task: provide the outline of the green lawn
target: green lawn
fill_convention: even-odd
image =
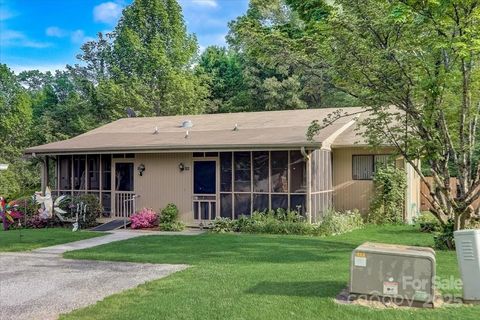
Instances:
[[[86,239],[106,234],[85,231],[73,232],[69,229],[59,228],[47,228],[45,229],[26,229],[18,230],[0,231],[0,252],[25,251],[48,246]]]
[[[365,307],[338,305],[332,300],[347,283],[351,250],[364,241],[372,241],[416,245],[432,245],[432,235],[419,233],[411,226],[390,227],[371,227],[344,235],[325,238],[294,236],[241,235],[235,234],[218,235],[208,234],[197,236],[151,236],[132,239],[85,250],[66,253],[66,257],[73,258],[161,263],[189,263],[191,268],[163,279],[147,283],[135,289],[111,296],[96,304],[61,317],[61,319],[276,319],[412,319],[480,319],[480,307],[453,307],[431,310],[422,309],[408,310],[372,310]],[[437,252],[438,274],[443,277],[453,276],[459,277],[454,252]]]

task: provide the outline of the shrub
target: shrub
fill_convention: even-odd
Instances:
[[[364,225],[363,218],[358,210],[351,211],[339,212],[331,211],[327,212],[324,216],[322,222],[315,227],[314,233],[321,236],[336,235],[352,231],[358,229],[362,228]]]
[[[95,226],[98,224],[96,220],[102,213],[103,209],[97,196],[92,194],[85,194],[78,196],[68,197],[63,200],[60,205],[60,208],[68,212],[62,216],[66,219],[72,220],[76,218],[76,214],[77,206],[81,205],[85,206],[85,213],[80,213],[78,218],[79,228],[85,229],[86,228],[90,228]],[[50,219],[49,224],[62,224],[62,222],[57,218],[55,212],[53,215],[53,219]]]
[[[138,212],[134,214],[130,217],[131,224],[131,228],[134,229],[151,228],[156,226],[158,222],[158,214],[154,211],[151,209],[144,208]]]
[[[441,232],[437,233],[434,237],[434,245],[436,249],[445,250],[454,250],[455,248],[454,233],[454,223],[452,219],[450,219],[447,224],[443,227],[441,228]]]
[[[388,165],[386,166],[378,166],[373,179],[374,187],[374,196],[370,204],[370,211],[368,215],[368,221],[375,224],[395,224],[403,222],[403,211],[407,184],[404,170],[396,168],[394,165]]]
[[[48,220],[44,219],[37,214],[35,215],[33,215],[27,218],[26,225],[27,229],[28,228],[38,229],[47,227],[48,223]]]
[[[211,222],[209,226],[211,231],[217,233],[225,233],[235,231],[240,231],[238,230],[233,230],[236,226],[234,222],[229,218],[217,218],[212,222]]]
[[[169,203],[161,212],[160,219],[159,217],[160,222],[159,226],[161,230],[166,231],[179,231],[184,230],[185,226],[182,222],[178,221],[178,217],[179,211],[176,205],[172,203]]]
[[[431,233],[432,232],[439,231],[442,229],[440,223],[436,217],[430,212],[427,211],[422,213],[420,216],[415,219],[415,222],[419,224],[420,230],[420,231],[425,232]]]

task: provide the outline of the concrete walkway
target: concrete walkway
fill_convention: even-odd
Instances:
[[[150,231],[134,230],[123,230],[115,230],[104,236],[68,243],[37,249],[32,251],[34,253],[63,254],[64,252],[83,249],[89,248],[113,242],[118,241],[125,240],[142,236],[153,235],[198,235],[204,232],[200,230],[187,230],[179,232]]]
[[[200,234],[200,231],[187,231],[176,233],[166,232],[120,230],[104,236],[39,249],[26,253],[0,253],[0,320],[45,319],[57,319],[61,313],[67,313],[76,309],[90,305],[108,296],[137,286],[143,283],[164,277],[188,267],[187,265],[155,264],[97,261],[62,259],[61,254],[67,251],[88,248],[117,241],[148,235],[193,235]]]

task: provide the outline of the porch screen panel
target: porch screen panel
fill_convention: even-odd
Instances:
[[[253,196],[253,211],[257,211],[262,212],[267,211],[269,208],[269,194],[264,194],[254,193]]]
[[[306,163],[304,158],[300,151],[290,151],[290,193],[306,193]]]
[[[74,175],[73,184],[74,190],[85,190],[86,188],[86,180],[85,178],[86,174],[85,169],[86,171],[86,158],[83,154],[79,156],[73,156],[73,167]]]
[[[99,190],[100,188],[100,156],[98,155],[89,155],[87,156],[88,178],[88,189],[91,190]]]
[[[265,151],[252,152],[253,166],[253,191],[261,193],[269,193],[269,152]]]
[[[60,156],[59,159],[58,163],[59,167],[59,189],[62,190],[71,190],[71,184],[72,172],[71,161],[72,157],[70,156]]]
[[[220,154],[220,171],[221,169],[220,178],[220,191],[223,192],[231,192],[232,190],[232,153],[230,152],[223,152],[221,153]]]
[[[234,188],[234,192],[251,192],[251,157],[250,152],[234,152],[234,165],[235,171]]]
[[[275,193],[288,193],[288,151],[271,151],[271,191]]]
[[[226,193],[224,194],[220,194],[220,216],[224,218],[232,218],[232,194],[230,193]]]
[[[240,215],[250,216],[251,212],[251,194],[247,193],[243,193],[243,194],[238,193],[234,195],[235,207],[234,214],[234,218],[237,219]]]
[[[312,197],[311,195],[312,203],[312,207],[310,211],[312,222],[319,222],[327,211],[332,208],[333,201],[333,177],[332,158],[330,150],[321,149],[313,151],[311,157],[311,168],[312,176],[311,187]]]

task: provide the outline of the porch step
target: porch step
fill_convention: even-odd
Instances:
[[[116,219],[100,225],[89,230],[94,231],[110,231],[122,228],[124,225],[124,219]],[[130,221],[127,220],[126,224],[128,225],[126,226],[130,225]]]

